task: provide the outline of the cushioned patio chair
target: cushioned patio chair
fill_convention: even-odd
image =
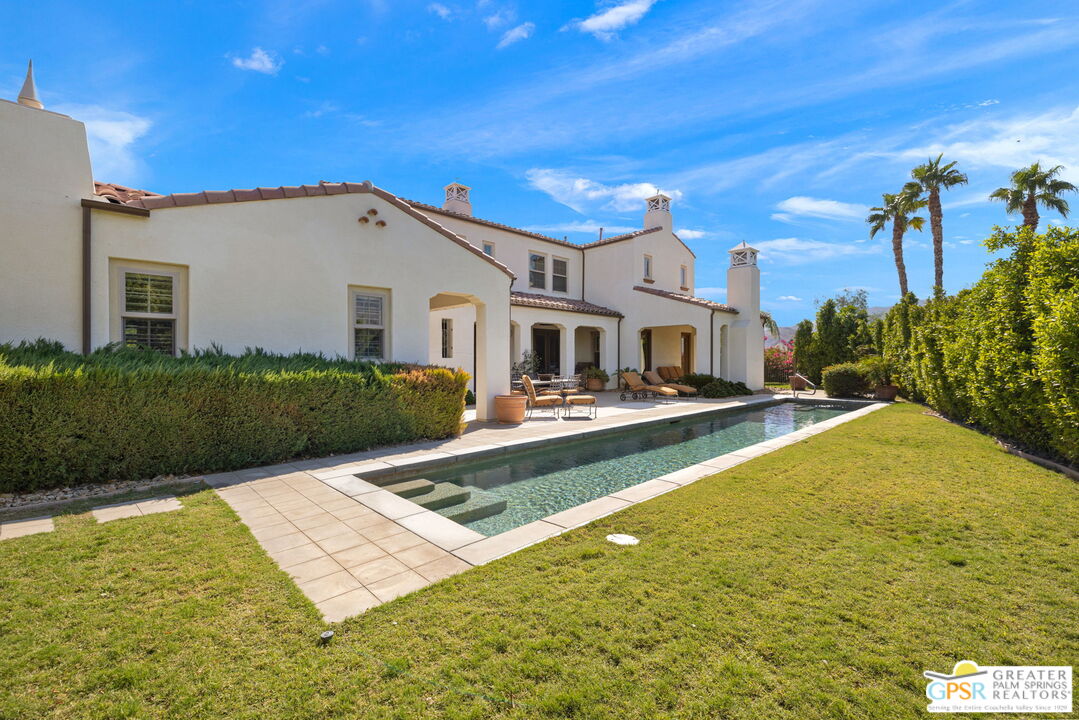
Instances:
[[[527,418],[530,419],[534,409],[538,408],[551,409],[552,413],[557,417],[559,409],[563,406],[564,401],[562,395],[545,395],[541,396],[537,395],[536,391],[531,378],[524,374],[521,379],[528,399],[527,408]]]
[[[691,386],[670,382],[665,382],[656,371],[644,371],[643,376],[645,381],[651,384],[672,389],[676,391],[681,395],[685,395],[691,397],[696,397],[698,393],[697,389]]]
[[[647,399],[650,395],[653,399],[668,400],[678,397],[678,391],[658,385],[645,384],[640,375],[635,372],[622,372],[621,377],[627,387],[620,395],[620,399],[625,401],[628,392],[634,400]]]

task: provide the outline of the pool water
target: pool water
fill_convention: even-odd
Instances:
[[[462,524],[485,535],[497,534],[677,470],[767,440],[775,438],[848,412],[844,409],[786,402],[771,406],[690,419],[597,438],[544,447],[514,455],[462,463],[442,470],[427,472],[422,476],[433,482],[452,482],[472,491],[473,501],[505,500],[506,509],[495,515]]]

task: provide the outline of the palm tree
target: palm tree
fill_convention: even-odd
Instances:
[[[1043,170],[1038,161],[1028,167],[1016,171],[1011,175],[1012,184],[1009,188],[999,188],[989,195],[990,199],[1004,201],[1009,213],[1021,212],[1024,219],[1023,226],[1030,228],[1032,232],[1036,232],[1039,221],[1038,205],[1058,212],[1066,218],[1070,209],[1068,203],[1060,196],[1063,192],[1076,191],[1076,186],[1057,177],[1064,167],[1059,165]]]
[[[943,244],[942,211],[940,197],[940,189],[949,189],[954,186],[966,184],[968,180],[967,175],[955,169],[956,161],[941,165],[943,155],[939,154],[935,160],[931,158],[925,163],[914,168],[911,174],[914,180],[913,184],[922,192],[926,193],[934,248],[935,287],[943,288]]]
[[[908,228],[921,231],[924,226],[924,218],[912,214],[927,206],[927,201],[920,198],[920,193],[911,187],[912,183],[908,183],[899,194],[883,193],[881,206],[870,208],[871,212],[866,221],[870,226],[870,239],[885,228],[888,222],[892,222],[892,245],[899,281],[901,296],[906,296],[908,292],[907,274],[903,257],[903,237]]]

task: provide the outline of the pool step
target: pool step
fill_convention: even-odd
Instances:
[[[404,498],[411,498],[429,493],[433,491],[435,484],[428,480],[424,479],[416,479],[383,486],[383,489],[393,493]]]
[[[437,483],[431,492],[411,498],[412,501],[430,510],[438,510],[466,502],[471,496],[471,491],[453,483]]]
[[[489,493],[478,491],[473,487],[473,493],[471,498],[463,503],[442,509],[437,512],[453,521],[464,524],[496,515],[505,511],[507,506],[506,500],[498,498]]]

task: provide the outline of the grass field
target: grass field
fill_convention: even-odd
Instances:
[[[324,626],[316,611],[260,548],[223,502],[208,490],[185,497],[183,511],[95,525],[87,515],[61,517],[53,533],[0,542],[0,718],[451,718],[532,717],[635,718],[927,718],[922,670],[948,671],[961,658],[984,664],[1068,665],[1079,661],[1079,485],[1002,452],[988,438],[926,415],[915,405],[896,405],[370,611],[335,627],[338,636],[325,648],[315,643]],[[603,540],[610,531],[636,534],[641,545],[619,548]]]

